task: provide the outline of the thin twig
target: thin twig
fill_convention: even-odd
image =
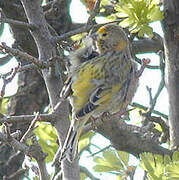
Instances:
[[[161,126],[162,130],[162,132],[160,140],[161,143],[165,143],[169,138],[169,126],[167,124],[161,117],[149,116],[148,119],[150,122],[154,122],[159,124]]]
[[[39,67],[43,67],[43,63],[34,57],[30,55],[27,53],[26,53],[14,48],[12,48],[8,46],[7,46],[3,41],[1,46],[0,44],[0,49],[6,50],[5,51],[5,52],[14,56],[16,56],[27,60],[33,63]]]
[[[31,70],[38,69],[38,67],[32,63],[32,64],[25,65],[21,67],[18,71],[18,72],[27,71]]]
[[[40,118],[40,113],[38,112],[35,116],[35,117],[32,121],[28,129],[23,136],[20,141],[20,142],[24,143],[29,136],[29,135],[32,131],[32,129],[33,131],[36,123]]]
[[[21,143],[11,136],[11,138],[7,138],[7,136],[3,133],[0,132],[0,141],[5,142],[3,143],[8,143],[17,150],[21,151],[27,154],[29,149],[29,147],[22,143]]]
[[[6,64],[11,60],[12,56],[8,54],[8,55],[5,56],[0,58],[0,66],[4,66],[2,65]]]
[[[111,147],[113,145],[109,145],[107,146],[104,148],[103,148],[100,150],[94,153],[87,157],[92,157],[102,152],[103,152]]]
[[[152,92],[152,88],[151,88],[148,86],[146,86],[147,92],[148,90],[149,98],[149,103],[150,107],[153,106],[153,101]]]
[[[148,107],[142,105],[135,102],[131,104],[129,104],[133,107],[137,107],[135,108],[144,109],[142,110],[147,111]],[[154,111],[152,113],[160,116],[168,120],[168,115],[167,115],[156,110],[152,110]]]
[[[12,48],[8,46],[3,42],[2,42],[0,46],[0,50],[4,50],[6,54],[7,53],[11,55],[19,57],[23,59],[25,59],[31,62],[39,68],[41,69],[48,68],[54,65],[56,59],[59,58],[58,56],[54,57],[51,58],[46,61],[47,62],[40,61],[36,58],[32,56],[25,52],[23,52],[17,49],[13,48]]]
[[[163,62],[163,54],[164,53],[160,52],[160,66],[161,76],[161,80],[156,93],[153,99],[152,93],[152,89],[147,86],[147,90],[149,95],[149,108],[148,108],[146,113],[142,113],[143,119],[143,126],[145,126],[150,122],[154,122],[153,118],[151,117],[151,113],[152,113],[156,104],[158,98],[161,92],[164,87],[165,83],[164,78],[165,74],[164,76],[164,70],[165,66]],[[163,121],[163,123],[160,123],[162,122],[158,120],[158,122],[161,126],[163,130],[163,139],[162,137],[160,134],[160,138],[162,141],[166,141],[169,136],[169,129],[165,127],[167,126],[163,120],[161,119],[159,119]],[[157,140],[159,140],[158,137]]]
[[[7,18],[0,18],[0,22],[11,24],[11,25],[15,25],[26,28],[33,29],[33,30],[37,28],[37,26],[35,26],[35,25],[20,21]]]
[[[26,122],[30,122],[37,116],[35,115],[20,115],[18,116],[2,116],[4,117],[0,118],[0,122],[3,123],[5,122],[10,123],[17,123]],[[40,114],[40,121],[49,122],[53,121],[54,118],[55,120],[55,113],[50,113],[52,114]]]
[[[46,11],[50,9],[54,2],[55,1],[49,1],[51,2],[47,2],[44,6],[42,6],[43,11]]]
[[[45,160],[39,160],[41,161],[38,160],[37,162],[39,167],[40,173],[40,179],[42,180],[46,180],[50,179],[50,177],[47,171]]]
[[[112,21],[114,22],[109,22],[100,24],[92,25],[85,25],[82,27],[68,32],[62,35],[53,37],[52,40],[52,41],[56,43],[65,39],[69,37],[80,33],[87,32],[93,28],[98,28],[104,25],[113,23],[118,22],[120,21]]]
[[[150,114],[152,113],[156,104],[158,98],[163,88],[164,88],[165,82],[164,77],[165,79],[165,73],[164,75],[165,69],[164,71],[165,65],[163,61],[163,55],[162,51],[159,52],[160,58],[160,66],[161,76],[161,80],[156,93],[153,99],[152,94],[152,89],[148,87],[147,86],[147,90],[149,94],[149,105],[148,112],[146,113]]]
[[[165,85],[165,65],[163,61],[164,59],[163,60],[164,56],[163,58],[163,52],[161,51],[158,53],[160,57],[160,68],[161,76],[161,80],[156,93],[153,99],[153,103],[151,109],[152,111],[154,109],[155,105],[160,94]]]
[[[155,69],[160,69],[160,66],[150,65],[146,65],[145,68],[150,69],[157,70]],[[135,56],[135,61],[140,64],[142,65],[142,60],[138,58]]]
[[[144,59],[146,58],[143,58],[142,61],[140,69],[136,72],[136,77],[139,78],[142,74],[147,65],[149,64],[151,60],[148,58]]]
[[[87,22],[87,25],[92,25],[93,23],[94,25],[93,20],[95,17],[99,12],[100,8],[100,4],[101,0],[97,0],[95,3],[93,10],[90,12],[90,15]]]
[[[8,140],[11,136],[10,128],[8,124],[8,123],[5,122],[4,124],[5,128],[5,132],[6,132]]]
[[[3,176],[3,180],[8,180],[19,179],[23,178],[25,172],[27,172],[27,169],[22,169],[22,168],[18,170],[11,174],[12,175],[7,176]]]
[[[42,149],[39,145],[38,142],[30,146],[28,146],[23,143],[18,141],[11,136],[9,139],[7,136],[0,132],[0,141],[5,142],[3,143],[8,143],[17,150],[18,150],[24,153],[25,155],[35,158],[39,166],[40,173],[41,179],[49,179],[49,174],[48,176],[47,170],[45,165],[45,161],[44,161],[47,155],[48,154],[43,153]]]
[[[46,168],[45,158],[46,158],[48,154],[43,152],[43,151],[40,145],[39,144],[38,140],[37,140],[36,136],[33,136],[32,141],[32,145],[29,147],[31,147],[30,150],[32,157],[34,157],[36,160],[39,168],[39,172],[40,180],[47,180],[49,179],[49,175]],[[32,124],[36,125],[34,124],[35,122],[38,118],[38,114],[37,116],[37,119],[35,119],[34,118],[34,123]],[[37,153],[38,150],[39,156]]]
[[[2,88],[0,92],[0,98],[2,98],[3,97],[5,93],[5,89],[8,83],[9,85],[10,81],[11,83],[12,81],[17,73],[17,72],[20,67],[20,62],[17,67],[11,69],[9,72],[2,75],[0,75],[0,78],[4,79],[3,80],[3,84]]]

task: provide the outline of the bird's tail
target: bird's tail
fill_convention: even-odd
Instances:
[[[88,117],[85,117],[85,118],[73,121],[76,123],[71,123],[68,133],[63,146],[61,151],[61,155],[59,160],[61,161],[66,158],[67,158],[69,162],[73,162],[77,155],[78,149],[78,144],[79,138],[83,129],[84,126],[88,119]]]

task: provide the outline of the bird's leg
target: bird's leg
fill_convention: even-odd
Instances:
[[[90,119],[92,123],[92,127],[93,129],[97,129],[97,126],[95,124],[95,120],[98,118],[96,118],[92,116],[91,115]]]
[[[108,112],[103,112],[101,116],[101,121],[104,122],[106,118],[110,116],[111,114]]]
[[[136,72],[136,78],[139,78],[142,74],[145,68],[145,66],[149,64],[151,60],[148,58],[145,59],[144,57],[142,60],[142,64],[140,69]]]
[[[105,120],[104,119],[108,117],[110,115],[112,115],[108,112],[103,112],[100,117],[101,121],[104,122]],[[91,115],[90,119],[92,123],[92,127],[93,129],[97,129],[97,127],[95,123],[95,121],[99,118],[96,118],[92,116]]]
[[[117,117],[121,118],[121,116],[125,115],[131,111],[135,109],[136,108],[132,108],[127,110],[125,109],[124,109],[120,111],[113,114],[115,116],[119,116]]]

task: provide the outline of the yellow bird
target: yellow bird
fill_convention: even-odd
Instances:
[[[79,66],[72,72],[65,85],[63,91],[62,89],[61,96],[64,98],[69,97],[72,108],[72,119],[70,127],[64,144],[62,148],[61,153],[60,161],[66,157],[71,163],[75,159],[77,155],[77,151],[78,141],[81,133],[85,124],[91,116],[98,116],[105,112],[113,113],[123,111],[131,101],[133,97],[137,87],[137,83],[132,80],[135,79],[136,69],[136,65],[131,56],[128,39],[125,33],[118,25],[113,24],[109,24],[99,28],[95,35],[97,45],[100,55],[94,58],[89,61],[83,63]]]

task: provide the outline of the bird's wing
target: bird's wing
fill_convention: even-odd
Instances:
[[[76,115],[77,119],[82,117],[88,114],[97,109],[101,110],[106,107],[113,97],[113,95],[120,91],[125,89],[126,84],[128,81],[131,69],[131,65],[130,61],[126,61],[123,53],[111,54],[113,53],[107,53],[109,54],[102,55],[94,59],[89,62],[83,64],[76,72],[72,78],[73,82],[71,87],[73,92],[72,95],[74,111]]]
[[[126,88],[128,87],[130,71],[130,66],[124,62],[120,62],[118,58],[125,61],[123,54],[119,54],[111,57],[110,53],[109,55],[103,55],[93,59],[92,60],[82,64],[78,69],[76,69],[67,83],[66,83],[69,88],[71,93],[70,96],[72,100],[71,103],[73,107],[73,115],[71,125],[64,145],[62,150],[62,154],[61,158],[63,159],[63,156],[65,156],[71,161],[73,161],[76,155],[77,151],[77,146],[80,135],[84,126],[91,114],[99,110],[101,113],[105,108],[106,106],[110,106],[109,104],[114,94],[116,94],[121,97],[118,103],[122,102],[125,95]],[[68,92],[63,94],[69,94]]]

